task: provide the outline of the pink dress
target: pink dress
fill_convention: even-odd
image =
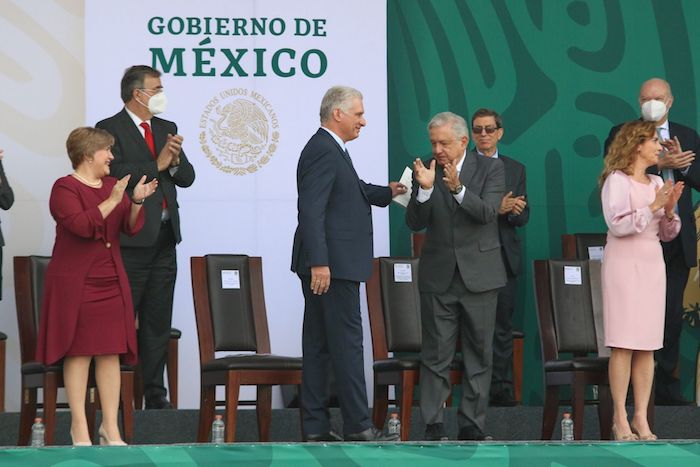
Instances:
[[[660,240],[670,241],[679,233],[681,224],[679,216],[675,215],[673,220],[667,220],[663,208],[652,214],[649,205],[655,200],[655,188],[663,185],[662,179],[655,175],[648,175],[649,184],[639,183],[622,172],[616,171],[609,175],[603,186],[601,196],[604,217],[608,227],[607,243],[604,252],[602,268],[603,303],[605,338],[605,345],[609,347],[648,351],[660,349],[663,345],[666,287],[665,265]]]

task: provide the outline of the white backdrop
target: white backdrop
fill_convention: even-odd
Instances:
[[[15,322],[11,257],[18,254],[50,254],[54,224],[47,210],[49,189],[56,178],[71,171],[63,145],[70,129],[111,116],[120,110],[119,82],[125,68],[134,64],[153,64],[153,49],[162,49],[167,60],[174,49],[183,49],[181,67],[174,66],[161,77],[170,103],[164,118],[175,121],[184,140],[184,149],[198,174],[193,187],[179,190],[183,241],[178,247],[178,274],[173,325],[183,331],[180,350],[180,407],[198,407],[199,361],[189,273],[189,256],[211,253],[240,253],[262,256],[271,342],[275,354],[301,355],[302,296],[298,279],[289,270],[292,240],[296,222],[295,168],[300,150],[318,127],[318,110],[322,94],[333,84],[348,84],[363,91],[368,124],[359,139],[349,145],[357,171],[367,182],[387,183],[386,4],[376,0],[355,1],[350,9],[345,2],[309,0],[291,2],[283,0],[117,1],[56,2],[0,0],[0,29],[18,40],[0,43],[0,51],[12,59],[0,61],[0,82],[3,123],[0,127],[0,146],[6,149],[5,167],[17,197],[16,206],[1,215],[6,240],[2,308],[0,329],[8,334],[8,410],[17,410],[19,391],[19,352]],[[224,105],[241,98],[259,111],[257,118],[268,122],[267,138],[260,146],[270,159],[243,176],[218,169],[205,152],[229,168],[240,169],[256,161],[238,164],[243,148],[218,147],[211,137],[221,129],[214,121],[228,115],[227,128],[234,128],[236,114],[225,115]],[[389,253],[388,210],[374,209],[375,254]],[[365,324],[365,355],[368,390],[372,379],[370,331]],[[317,35],[295,35],[295,26],[315,23],[322,28]],[[191,27],[179,34],[179,25],[203,25],[206,17],[211,18],[209,34]],[[225,53],[239,58],[240,70],[231,67],[231,76],[221,76],[230,64]],[[253,18],[270,26],[264,34],[251,28]],[[148,23],[161,16],[166,27],[162,34]],[[319,56],[327,58],[327,66],[321,75]],[[237,98],[222,97],[227,90],[237,90]],[[242,396],[253,396],[252,389],[242,392]],[[154,65],[165,72],[161,60]],[[279,143],[271,147],[277,131]],[[275,392],[275,405],[279,405],[279,392]],[[305,52],[310,58],[306,64],[302,58]]]

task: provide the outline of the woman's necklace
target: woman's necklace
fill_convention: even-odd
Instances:
[[[91,182],[87,180],[81,176],[76,172],[75,171],[72,175],[74,176],[82,182],[87,185],[93,187],[100,187],[102,184],[102,180],[100,179],[96,182]]]

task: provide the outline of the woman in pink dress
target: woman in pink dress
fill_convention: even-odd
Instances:
[[[651,432],[647,418],[647,408],[650,398],[654,372],[653,352],[663,346],[663,340],[666,280],[665,267],[660,240],[670,241],[680,232],[680,219],[675,212],[675,206],[683,190],[683,182],[662,181],[659,176],[648,174],[646,169],[657,164],[661,148],[653,122],[634,121],[623,125],[615,137],[606,156],[604,169],[600,177],[603,213],[608,227],[607,243],[604,252],[602,269],[605,345],[612,348],[608,372],[614,407],[612,432],[615,440],[653,440],[657,437]],[[634,415],[629,423],[625,404],[631,378],[634,396]]]
[[[132,235],[141,229],[144,222],[143,201],[156,190],[157,179],[145,184],[145,175],[138,183],[129,197],[125,191],[130,175],[119,180],[109,177],[113,137],[104,130],[86,127],[73,130],[66,141],[67,151],[75,172],[55,181],[50,198],[50,211],[56,222],[56,238],[51,259],[45,276],[36,359],[48,365],[63,361],[64,384],[71,413],[71,437],[74,445],[91,445],[85,413],[85,402],[89,369],[93,358],[95,362],[95,374],[102,410],[102,424],[99,430],[101,444],[123,445],[117,422],[120,391],[120,354],[127,364],[135,364],[137,355],[133,305],[129,286],[119,248],[121,232]]]

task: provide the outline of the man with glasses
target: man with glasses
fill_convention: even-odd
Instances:
[[[490,406],[515,406],[512,373],[513,362],[512,319],[516,303],[517,289],[517,276],[520,270],[521,260],[520,241],[515,228],[525,226],[529,219],[529,207],[526,200],[526,182],[525,167],[520,163],[499,153],[498,144],[504,133],[501,116],[493,110],[481,108],[472,115],[472,138],[475,143],[477,153],[482,156],[502,160],[505,173],[506,194],[502,198],[498,212],[498,222],[501,251],[507,275],[507,285],[499,291],[496,313],[496,322],[493,343],[493,369],[490,393]]]
[[[492,346],[498,291],[506,282],[506,274],[501,256],[497,220],[499,207],[505,191],[504,165],[500,160],[483,157],[467,149],[469,139],[467,125],[463,118],[451,112],[443,112],[434,116],[427,125],[434,158],[425,163],[417,158],[414,163],[413,188],[406,214],[406,223],[412,231],[427,229],[418,275],[422,320],[422,363],[420,373],[421,413],[426,424],[425,440],[447,440],[443,422],[443,407],[451,392],[449,373],[459,335],[464,366],[461,398],[458,411],[458,440],[486,440],[484,430],[491,378]]]
[[[129,191],[145,174],[148,180],[158,178],[158,190],[144,202],[145,224],[140,233],[132,237],[121,236],[122,257],[129,280],[135,309],[138,319],[138,337],[139,359],[142,369],[146,409],[164,409],[171,408],[163,381],[163,375],[171,326],[173,299],[177,268],[176,245],[181,239],[176,187],[189,187],[194,182],[195,173],[182,148],[183,137],[177,134],[177,124],[154,116],[166,110],[167,102],[160,77],[160,72],[148,66],[138,65],[127,69],[121,81],[121,97],[126,106],[115,115],[97,123],[96,127],[107,130],[116,138],[112,151],[114,159],[111,165],[111,175],[118,178],[130,174]]]

